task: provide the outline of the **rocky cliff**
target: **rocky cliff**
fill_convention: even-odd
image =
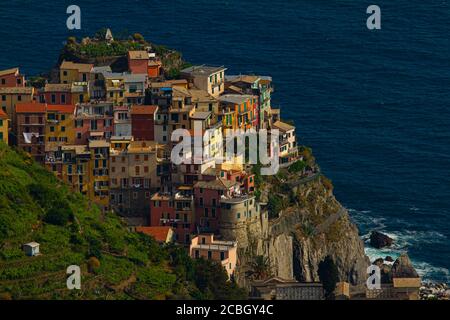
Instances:
[[[258,256],[264,256],[268,261],[271,275],[277,276],[288,279],[294,278],[303,282],[319,281],[318,272],[319,263],[328,256],[332,258],[337,267],[341,281],[347,281],[353,284],[362,284],[366,278],[366,269],[370,262],[364,252],[364,245],[358,234],[358,229],[350,220],[348,213],[336,199],[333,194],[331,182],[318,172],[306,177],[300,174],[291,174],[283,179],[274,177],[263,184],[261,202],[270,202],[268,195],[279,195],[283,208],[275,219],[267,219],[268,212],[261,214],[259,219],[248,223],[246,227],[241,229],[236,232],[239,253],[238,283],[248,287],[254,259]]]

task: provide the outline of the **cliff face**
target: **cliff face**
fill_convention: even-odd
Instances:
[[[272,275],[289,279],[294,278],[303,282],[319,281],[318,272],[319,263],[329,256],[333,259],[337,267],[340,280],[349,282],[356,285],[365,282],[366,276],[366,269],[370,262],[364,253],[364,246],[362,241],[359,237],[357,228],[350,220],[347,212],[334,197],[331,183],[323,176],[318,174],[303,182],[293,179],[296,186],[287,188],[289,195],[284,194],[285,209],[280,212],[279,217],[273,220],[267,221],[267,213],[262,215],[258,220],[247,224],[247,228],[236,231],[236,238],[238,242],[239,257],[238,282],[245,287],[249,285],[248,273],[252,271],[252,262],[256,256],[262,255],[268,259]],[[262,201],[268,200],[263,194],[273,194],[276,189],[272,183],[264,186],[266,192],[263,192]],[[282,183],[288,184],[289,180]]]

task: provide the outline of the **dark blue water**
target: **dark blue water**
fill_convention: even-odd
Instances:
[[[231,73],[255,73],[273,76],[276,88],[272,105],[282,108],[284,117],[295,120],[302,143],[311,146],[323,170],[334,182],[336,196],[351,212],[363,235],[375,228],[391,234],[397,240],[394,248],[383,252],[368,251],[369,255],[394,254],[406,250],[424,276],[439,281],[449,281],[450,257],[450,171],[450,5],[448,1],[314,1],[287,0],[163,1],[144,0],[110,1],[52,1],[4,0],[0,7],[0,68],[19,66],[25,74],[44,72],[54,64],[63,41],[69,35],[88,35],[105,26],[117,32],[125,29],[143,34],[147,39],[182,51],[186,59],[194,63],[225,64]],[[77,3],[82,9],[82,32],[68,31],[65,26],[67,5]],[[376,2],[382,9],[382,31],[369,31],[366,27],[366,7]]]

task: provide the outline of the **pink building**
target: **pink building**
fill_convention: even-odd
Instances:
[[[147,74],[148,72],[148,68],[149,56],[147,51],[129,51],[128,54],[128,61],[129,71],[133,74]]]
[[[19,73],[19,68],[11,68],[13,69],[9,69],[0,71],[0,88],[7,87],[25,87],[25,77]]]
[[[113,122],[113,103],[88,103],[86,104],[80,104],[76,106],[75,121],[75,144],[88,144],[89,140],[103,140],[108,139],[112,136],[114,127]]]
[[[237,261],[237,242],[231,241],[227,241],[215,240],[213,234],[200,234],[192,239],[189,252],[191,257],[197,259],[202,258],[215,261],[221,264],[225,269],[227,273],[229,278],[233,275],[236,267]]]
[[[198,181],[194,186],[195,212],[196,222],[200,229],[201,230],[207,232],[218,232],[221,210],[220,201],[222,197],[230,197],[232,196],[240,191],[240,187],[239,183],[221,178],[208,181]]]

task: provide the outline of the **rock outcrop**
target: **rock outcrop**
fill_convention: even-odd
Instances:
[[[376,231],[372,231],[371,235],[370,236],[370,245],[375,248],[379,249],[385,247],[391,246],[393,242],[393,239],[386,235],[380,232]]]
[[[318,174],[316,178],[290,188],[289,194],[283,198],[289,202],[278,218],[267,221],[267,213],[261,215],[260,220],[249,224],[245,230],[241,230],[236,233],[235,238],[238,242],[239,266],[237,272],[238,284],[249,287],[248,273],[252,259],[259,255],[267,257],[270,262],[271,271],[272,275],[288,279],[294,278],[303,282],[319,281],[318,270],[319,263],[329,255],[337,267],[340,281],[346,281],[356,285],[364,283],[366,279],[366,270],[370,262],[364,252],[363,242],[359,237],[357,228],[350,219],[348,213],[334,197],[330,181],[325,181],[326,178]],[[264,194],[273,194],[275,188],[273,184],[266,184]]]

